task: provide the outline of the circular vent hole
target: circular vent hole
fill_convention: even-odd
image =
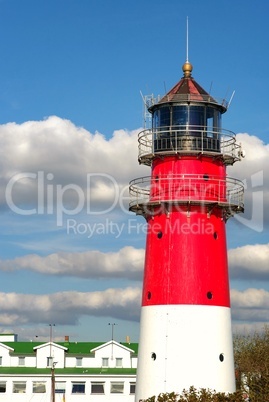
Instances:
[[[212,299],[213,298],[213,294],[210,290],[208,293],[207,291],[207,297],[208,299]]]
[[[222,352],[219,356],[220,363],[221,362],[225,361],[224,360],[224,355]]]
[[[163,234],[161,231],[159,232],[158,232],[157,236],[160,240],[162,238]]]

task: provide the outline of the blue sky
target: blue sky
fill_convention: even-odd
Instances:
[[[137,164],[137,135],[142,126],[142,101],[140,93],[157,95],[169,90],[182,76],[181,67],[186,57],[186,18],[189,17],[189,58],[194,67],[192,76],[207,90],[215,96],[228,99],[235,93],[229,110],[223,117],[223,127],[236,133],[246,152],[246,158],[229,169],[229,175],[244,180],[246,187],[246,214],[228,222],[227,227],[231,281],[234,331],[259,328],[269,317],[268,173],[269,163],[268,131],[268,93],[269,41],[268,18],[269,6],[267,1],[232,1],[130,0],[0,0],[0,135],[1,147],[0,206],[1,210],[0,301],[0,332],[16,332],[24,339],[31,339],[34,335],[47,340],[49,333],[48,323],[55,323],[54,337],[61,340],[65,334],[76,340],[108,340],[111,335],[111,323],[116,323],[115,336],[120,342],[128,335],[137,342],[139,331],[140,294],[145,240],[145,227],[143,219],[127,213],[127,183],[134,178],[150,174],[149,170]],[[25,211],[36,208],[38,213],[25,215],[11,208],[7,198],[11,192],[14,205]],[[61,204],[71,213],[61,216],[59,208]],[[78,212],[74,213],[79,199],[83,201]],[[44,194],[38,193],[37,187],[44,189]],[[12,180],[16,181],[10,192]]]

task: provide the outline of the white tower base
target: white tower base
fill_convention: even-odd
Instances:
[[[218,306],[196,305],[156,305],[142,307],[140,327],[140,336],[136,391],[136,402],[161,393],[172,392],[180,393],[185,389],[189,389],[192,385],[197,389],[202,388],[214,390],[218,392],[235,392],[235,383],[230,308]]]

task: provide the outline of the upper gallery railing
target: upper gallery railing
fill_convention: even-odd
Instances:
[[[139,133],[138,138],[138,143],[139,153],[138,158],[140,163],[150,165],[153,158],[158,155],[163,154],[202,154],[217,155],[223,158],[226,164],[232,164],[236,161],[241,159],[242,155],[241,145],[236,143],[235,133],[222,129],[209,128],[205,126],[183,125],[185,126],[170,126],[151,129],[146,129]]]

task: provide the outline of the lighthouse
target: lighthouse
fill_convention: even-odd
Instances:
[[[234,392],[235,385],[226,237],[226,222],[232,216],[243,211],[243,182],[227,176],[226,167],[240,160],[242,156],[241,146],[237,144],[235,134],[222,128],[222,115],[228,110],[228,103],[223,99],[217,99],[203,89],[192,77],[192,66],[188,60],[182,67],[183,77],[162,99],[152,100],[147,104],[147,110],[151,114],[152,126],[138,134],[139,162],[151,167],[151,175],[130,181],[130,210],[144,217],[147,222],[147,231],[141,315],[136,391],[136,402],[161,393],[172,392],[180,393],[191,386],[225,392]]]

